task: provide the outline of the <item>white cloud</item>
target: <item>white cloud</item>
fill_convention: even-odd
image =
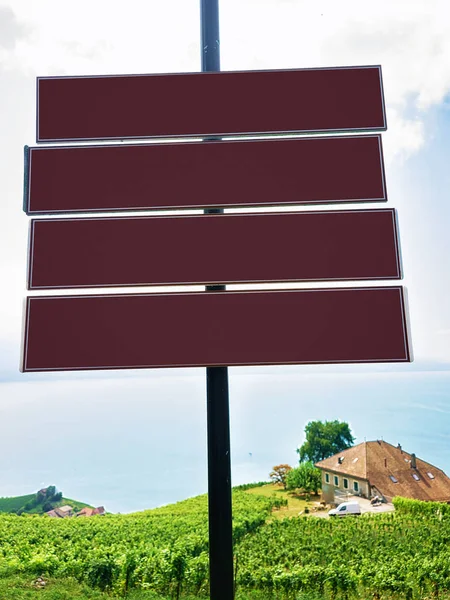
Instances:
[[[232,40],[224,36],[223,48],[228,68],[267,68],[372,64],[382,64],[386,100],[389,113],[388,125],[390,133],[388,159],[398,158],[402,161],[421,148],[427,137],[425,122],[428,109],[443,102],[450,89],[450,6],[446,0],[417,0],[412,2],[401,0],[380,0],[376,2],[345,0],[338,2],[327,0],[315,2],[264,2],[233,0],[224,4],[225,32],[233,27]]]
[[[405,118],[398,109],[392,107],[387,109],[387,114],[388,130],[383,136],[383,152],[386,163],[391,163],[394,159],[405,160],[412,154],[420,149],[425,141],[425,129],[424,122],[420,118],[412,119]]]
[[[10,6],[0,6],[0,48],[8,50],[13,50],[20,39],[29,33],[29,29],[23,24],[17,18]]]
[[[403,160],[421,148],[426,138],[425,121],[427,110],[443,101],[450,88],[450,6],[446,0],[380,0],[376,3],[347,0],[321,0],[313,3],[300,0],[221,0],[221,35],[223,69],[246,69],[365,64],[382,64],[391,133],[387,140],[387,158]],[[41,75],[143,72],[170,72],[196,70],[200,68],[198,0],[186,0],[164,4],[156,0],[131,0],[127,3],[81,0],[73,5],[54,0],[12,0],[2,9],[9,17],[0,32],[0,39],[8,40],[4,62],[8,67]]]
[[[30,70],[40,75],[139,72],[156,72],[178,70],[189,70],[189,65],[192,61],[192,50],[188,45],[198,38],[198,22],[199,10],[197,0],[185,0],[173,3],[163,3],[155,1],[130,0],[126,3],[115,1],[106,2],[81,0],[74,4],[52,0],[42,0],[35,2],[28,0],[14,0],[11,4],[18,18],[33,26],[33,35],[17,46],[12,57],[15,68]],[[194,58],[199,60],[199,49]],[[195,69],[195,62],[190,67]]]

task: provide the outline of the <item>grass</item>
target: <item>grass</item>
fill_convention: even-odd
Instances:
[[[0,579],[0,600],[7,600],[56,600],[124,600],[124,598],[108,593],[95,590],[72,579],[45,579],[46,585],[42,590],[35,584],[35,580],[21,576],[4,579]],[[174,600],[168,596],[162,596],[151,591],[136,590],[126,595],[126,600]],[[267,593],[256,590],[248,592],[238,592],[235,600],[267,600]],[[317,595],[297,595],[296,600],[321,600]],[[199,600],[195,597],[181,595],[182,600]]]
[[[80,584],[72,579],[57,579],[59,580],[46,579],[46,584],[45,588],[41,589],[35,584],[35,580],[24,577],[10,577],[12,578],[0,579],[0,596],[1,600],[33,600],[39,598],[47,600],[115,600],[113,597],[101,592],[94,590],[86,585]]]
[[[272,516],[273,519],[283,519],[297,516],[301,513],[303,513],[307,507],[311,512],[320,500],[320,496],[311,495],[310,500],[307,500],[306,497],[290,491],[284,490],[281,484],[268,483],[267,485],[253,488],[247,490],[248,493],[256,495],[263,495],[267,497],[274,497],[286,499],[288,503],[287,507],[282,507],[273,511]]]
[[[0,513],[10,513],[15,512],[24,506],[28,502],[35,498],[36,494],[30,494],[28,495],[12,497],[0,497]]]
[[[0,579],[0,600],[7,600],[124,600],[124,598],[108,593],[95,590],[72,579],[46,579],[46,587],[39,590],[32,579],[21,577],[13,577],[5,579]],[[168,596],[162,596],[151,591],[136,590],[126,595],[126,600],[174,600]],[[249,591],[237,592],[236,600],[267,600],[271,597],[266,592],[255,590]],[[323,600],[323,596],[314,593],[298,592],[295,596],[295,600]],[[182,595],[181,600],[198,600],[198,598]],[[448,593],[438,596],[442,600],[450,600]],[[395,597],[388,594],[382,596],[386,600],[392,599]],[[360,600],[367,600],[367,595],[359,596]],[[278,594],[275,598],[281,598]]]
[[[59,579],[45,578],[46,586],[41,588],[36,583],[36,579],[20,576],[17,576],[4,579],[0,579],[0,600],[37,600],[40,598],[44,600],[123,600],[123,597],[93,589],[87,585],[82,584],[71,578],[63,578]],[[169,600],[150,591],[135,590],[135,591],[126,596],[127,600]]]
[[[91,508],[93,508],[93,506],[89,504],[84,503],[68,498],[63,497],[61,501],[54,504],[57,507],[68,505],[75,509],[80,510],[86,507]]]

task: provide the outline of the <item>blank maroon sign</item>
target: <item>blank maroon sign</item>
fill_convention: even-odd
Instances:
[[[206,284],[329,280],[399,279],[401,275],[399,260],[395,213],[393,209],[224,215],[53,219],[32,220],[28,281],[29,289],[182,284]]]
[[[28,173],[29,185],[25,208],[28,214],[83,212],[168,208],[192,208],[319,203],[381,201],[387,200],[380,135],[329,138],[231,141],[200,143],[44,148],[29,148]]]
[[[297,132],[365,130],[385,130],[386,124],[380,66],[363,66],[293,70],[175,74],[37,78],[37,141],[64,141],[161,137]]]
[[[32,297],[27,299],[26,326],[23,365],[23,371],[74,370],[197,366],[375,362],[404,362],[410,360],[402,288],[398,287],[373,288],[193,293],[187,294]]]

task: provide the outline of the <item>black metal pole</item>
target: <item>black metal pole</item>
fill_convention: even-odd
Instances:
[[[210,573],[210,600],[233,600],[234,592],[233,571],[232,510],[229,409],[228,372],[227,367],[207,367],[207,411],[208,479],[209,541]],[[219,5],[217,0],[201,0],[201,42],[202,72],[220,71]],[[206,286],[207,291],[218,291],[225,290],[225,286]],[[208,209],[205,213],[223,213],[223,209]],[[220,319],[220,314],[215,317]]]
[[[209,512],[209,546],[210,568],[210,600],[233,600],[234,593],[233,574],[232,510],[231,491],[230,444],[228,394],[228,380],[227,367],[207,368],[207,416],[208,438],[208,490]]]
[[[200,0],[201,4],[201,44],[202,72],[211,72],[220,71],[220,48],[219,25],[219,0]]]

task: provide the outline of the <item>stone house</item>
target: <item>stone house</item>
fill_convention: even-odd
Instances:
[[[382,440],[361,443],[333,456],[318,462],[316,466],[322,471],[322,499],[329,503],[335,503],[335,494],[341,498],[347,493],[351,495],[358,495],[369,499],[377,495],[389,502],[395,496],[399,496],[421,500],[450,502],[450,478],[440,469],[416,457],[414,453],[410,454],[405,452],[400,445],[394,446]]]

